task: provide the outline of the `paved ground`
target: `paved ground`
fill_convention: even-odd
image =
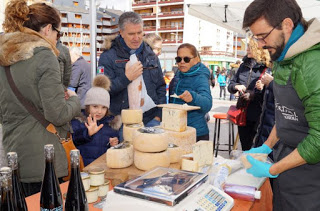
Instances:
[[[235,104],[235,101],[223,100],[219,100],[219,87],[217,86],[212,90],[213,102],[213,106],[210,112],[209,113],[211,118],[208,124],[210,132],[210,139],[212,142],[213,138],[214,128],[214,124],[215,120],[212,116],[216,113],[226,113],[230,105]],[[228,121],[221,121],[221,129],[220,142],[223,143],[228,143]],[[4,165],[5,165],[6,161],[5,160],[5,153],[2,146],[2,129],[0,124],[0,167]],[[218,154],[226,158],[228,158],[228,152],[221,151],[220,150]],[[235,136],[237,132],[237,127],[235,127]],[[227,92],[227,98],[225,99],[229,99],[229,96]],[[226,145],[221,147],[226,149]],[[238,145],[240,146],[240,142]]]

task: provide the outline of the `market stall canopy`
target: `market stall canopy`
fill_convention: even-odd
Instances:
[[[242,22],[245,10],[252,0],[206,0],[200,1],[191,0],[187,1],[188,9],[189,14],[199,18],[215,24],[238,33],[244,33],[244,30],[242,28]],[[308,20],[315,17],[320,19],[320,0],[297,0],[298,4],[302,8],[302,12],[305,19]]]

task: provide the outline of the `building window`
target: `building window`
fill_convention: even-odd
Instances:
[[[73,5],[76,6],[80,5],[79,4],[79,2],[77,1],[73,1]]]

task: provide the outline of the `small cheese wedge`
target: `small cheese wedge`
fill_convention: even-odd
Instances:
[[[211,141],[198,141],[197,143],[193,144],[192,148],[193,152],[193,160],[198,162],[199,166],[201,167],[205,165],[211,165],[213,162],[213,142]]]
[[[184,170],[188,171],[197,172],[199,171],[199,166],[197,161],[185,159],[182,159],[181,169]]]
[[[264,162],[267,160],[267,156],[268,156],[267,154],[259,153],[243,153],[241,157],[240,158],[240,159],[242,163],[246,169],[249,168],[251,168],[252,165],[251,164],[247,159],[246,156],[249,155],[250,155],[257,160]]]
[[[181,151],[179,146],[173,144],[169,144],[168,147],[167,151],[168,149],[170,156],[170,163],[176,163],[180,161],[181,159]]]

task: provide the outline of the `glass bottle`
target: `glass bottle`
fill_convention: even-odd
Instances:
[[[25,199],[25,195],[20,180],[18,168],[18,160],[17,153],[15,152],[10,152],[8,153],[7,154],[7,158],[9,167],[12,169],[12,185],[13,199],[18,211],[27,211],[27,205]]]
[[[71,176],[68,188],[65,205],[65,211],[88,211],[88,204],[85,192],[80,173],[80,154],[79,150],[75,149],[76,150],[71,150],[70,154],[71,160]]]
[[[40,211],[63,211],[63,205],[61,192],[58,180],[55,172],[54,163],[54,148],[52,144],[49,144],[44,146],[45,162],[45,170],[43,179],[41,187],[40,204]]]
[[[0,209],[2,211],[16,211],[16,207],[13,200],[12,189],[12,173],[11,168],[7,167],[2,167],[0,170],[0,200],[1,198]]]

